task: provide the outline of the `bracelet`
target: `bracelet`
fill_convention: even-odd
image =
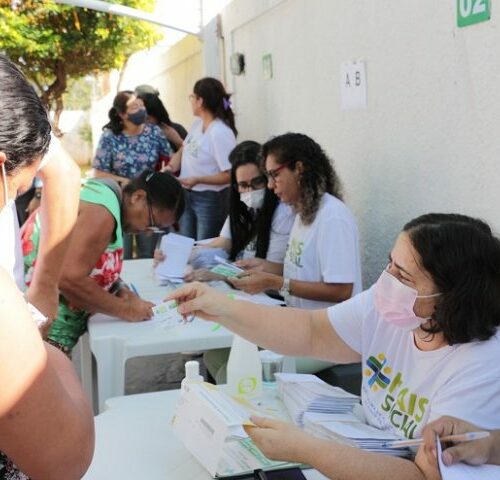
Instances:
[[[108,292],[115,295],[121,290],[124,288],[128,288],[127,284],[121,280],[117,280],[117,281],[113,283],[111,287],[109,288]]]

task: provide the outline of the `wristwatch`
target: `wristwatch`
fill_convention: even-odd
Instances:
[[[280,295],[284,298],[286,303],[288,303],[288,298],[289,298],[291,294],[290,287],[290,278],[288,278],[284,277],[283,282],[283,284],[279,291]]]

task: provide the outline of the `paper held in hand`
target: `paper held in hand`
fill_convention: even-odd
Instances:
[[[496,480],[500,479],[500,466],[494,465],[484,465],[474,466],[463,463],[459,463],[449,466],[445,465],[442,460],[442,447],[439,438],[436,438],[437,451],[438,465],[442,480],[460,480],[464,479],[485,480]]]
[[[214,385],[202,383],[200,384],[189,384],[187,392],[181,398],[171,423],[173,429],[188,450],[206,469],[215,478],[220,478],[247,473],[252,473],[255,469],[270,470],[285,468],[293,465],[288,463],[273,461],[264,456],[247,435],[242,426],[249,423],[249,412],[237,403],[232,398],[217,390]]]
[[[185,271],[192,248],[194,244],[194,239],[173,233],[170,233],[162,237],[160,248],[163,254],[166,258],[156,266],[155,272],[160,279],[181,279],[184,277]]]

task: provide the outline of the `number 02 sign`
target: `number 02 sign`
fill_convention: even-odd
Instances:
[[[491,9],[490,0],[457,0],[457,23],[458,27],[463,27],[484,21],[489,20],[491,15]]]

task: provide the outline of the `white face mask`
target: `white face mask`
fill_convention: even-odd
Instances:
[[[255,190],[251,190],[246,192],[240,193],[240,200],[250,209],[256,210],[261,208],[263,204],[266,191],[266,188]]]

